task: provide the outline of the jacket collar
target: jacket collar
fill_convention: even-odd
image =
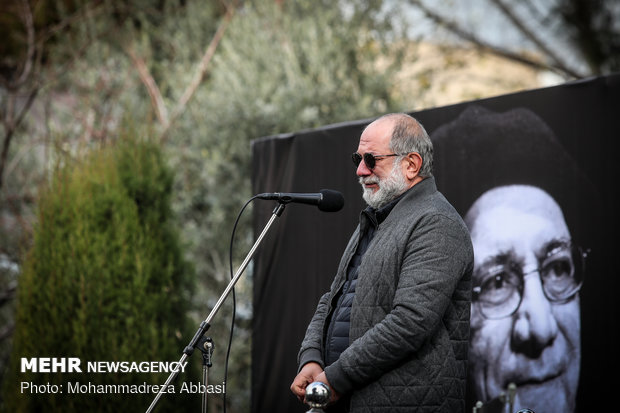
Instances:
[[[398,221],[402,219],[401,214],[411,214],[411,208],[416,208],[411,206],[417,204],[426,198],[433,195],[437,190],[434,177],[427,177],[422,181],[415,185],[404,193],[397,204],[396,204],[388,217],[390,221],[394,220]]]
[[[437,192],[437,186],[436,188],[435,178],[432,176],[426,178],[405,192],[403,197],[409,201],[418,198],[427,196]]]
[[[428,177],[407,190],[396,198],[377,210],[369,206],[362,212],[371,220],[375,227],[382,223],[387,218],[390,213],[401,200],[408,203],[413,202],[417,199],[427,196],[437,191],[434,177]]]

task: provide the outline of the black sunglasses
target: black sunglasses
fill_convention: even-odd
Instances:
[[[352,154],[352,160],[356,168],[358,167],[362,160],[363,160],[365,164],[368,169],[372,170],[376,165],[377,160],[387,157],[408,155],[406,153],[402,154],[398,154],[374,155],[371,153],[366,153],[362,155],[356,152]]]

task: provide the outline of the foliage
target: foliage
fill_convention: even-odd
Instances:
[[[181,338],[188,334],[186,313],[188,308],[191,269],[183,260],[177,233],[171,218],[170,200],[173,177],[158,146],[128,134],[113,146],[104,145],[79,161],[68,159],[57,167],[50,186],[40,197],[33,244],[19,280],[15,335],[9,375],[4,385],[6,411],[140,411],[149,405],[154,396],[150,393],[120,397],[116,394],[67,395],[67,383],[76,381],[97,384],[162,384],[166,377],[161,374],[86,374],[86,361],[176,361],[183,346]],[[21,357],[79,357],[82,361],[83,374],[18,373]],[[63,384],[65,394],[21,394],[19,386],[24,381],[40,384]]]
[[[380,72],[374,64],[378,57],[386,54],[380,42],[371,36],[369,27],[362,31],[359,24],[346,18],[337,1],[317,9],[315,1],[294,1],[289,11],[287,1],[283,8],[272,2],[259,2],[247,6],[233,20],[221,45],[208,81],[199,91],[173,136],[171,150],[176,156],[174,160],[182,172],[178,193],[182,196],[180,212],[186,221],[198,225],[192,234],[201,233],[201,243],[219,248],[220,256],[226,258],[227,244],[218,242],[223,237],[213,229],[223,222],[232,223],[239,209],[250,196],[250,141],[260,137],[370,116],[401,107],[392,97],[391,76],[397,67],[387,67]],[[219,279],[226,278],[227,267],[209,259],[207,267],[220,272]],[[208,218],[201,222],[198,217]]]

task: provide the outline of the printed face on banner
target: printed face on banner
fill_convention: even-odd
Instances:
[[[527,408],[546,413],[574,412],[581,357],[579,291],[582,277],[579,256],[571,242],[571,236],[560,207],[547,193],[537,187],[521,185],[511,185],[491,189],[478,198],[466,214],[465,220],[470,230],[475,256],[473,283],[469,361],[470,365],[469,378],[477,400],[488,401],[498,396],[513,382],[517,387],[515,408]]]

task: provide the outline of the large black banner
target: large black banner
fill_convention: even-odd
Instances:
[[[620,137],[620,75],[611,75],[553,87],[411,113],[427,128],[435,147],[435,174],[438,188],[463,216],[471,232],[476,255],[470,345],[468,409],[477,401],[494,398],[512,382],[518,386],[517,403],[539,412],[587,411],[594,406],[613,407],[618,370],[618,255],[618,214],[615,206],[620,194],[617,142]],[[328,214],[306,205],[288,205],[260,249],[254,263],[254,296],[252,398],[252,412],[303,412],[307,410],[288,390],[295,373],[298,347],[320,296],[328,289],[343,250],[364,206],[350,154],[356,150],[360,133],[372,118],[303,132],[259,139],[253,142],[253,192],[316,192],[325,187],[343,192],[346,202],[342,211]],[[254,228],[257,236],[268,220],[276,203],[263,201],[254,205]]]

